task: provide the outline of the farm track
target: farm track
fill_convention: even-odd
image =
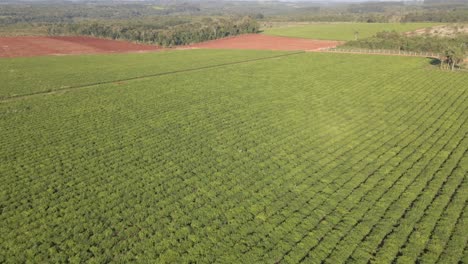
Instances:
[[[23,256],[16,248],[31,248],[26,254],[34,254],[43,248],[53,256],[70,253],[69,245],[74,245],[84,252],[81,259],[90,259],[97,255],[103,256],[102,261],[134,260],[137,255],[162,262],[173,257],[179,262],[224,263],[248,262],[253,263],[353,263],[394,262],[457,263],[466,257],[466,207],[468,183],[466,179],[468,118],[466,79],[463,75],[421,69],[411,63],[418,60],[364,56],[328,56],[310,53],[302,56],[286,56],[274,63],[265,58],[255,63],[221,67],[211,66],[200,75],[193,68],[182,75],[166,74],[157,78],[115,86],[106,81],[100,89],[86,89],[69,96],[53,96],[43,99],[31,96],[24,100],[9,100],[0,105],[0,120],[6,140],[0,143],[0,170],[6,171],[10,177],[0,177],[0,184],[6,187],[0,220],[7,226],[0,249],[7,256]]]

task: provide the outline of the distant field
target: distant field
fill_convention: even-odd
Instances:
[[[318,23],[309,25],[291,26],[265,29],[264,34],[281,36],[294,37],[308,38],[326,40],[341,40],[346,41],[355,39],[355,32],[359,31],[359,38],[365,38],[370,37],[376,33],[384,30],[389,31],[405,32],[433,26],[439,24],[423,23],[407,23],[403,24],[399,23]]]
[[[150,6],[155,10],[164,10],[167,8],[163,6],[159,6],[155,5],[154,6]]]
[[[468,197],[468,74],[432,70],[427,59],[413,58],[336,54],[304,53],[284,57],[113,83],[0,101],[0,162],[0,263],[82,263],[299,263],[467,263]],[[284,53],[194,50],[156,54],[9,59],[1,60],[0,82],[3,95],[20,94],[119,78],[274,55]]]

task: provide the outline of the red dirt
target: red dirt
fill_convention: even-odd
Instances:
[[[140,52],[160,50],[160,47],[150,45],[138,44],[122,41],[111,40],[89,37],[77,37],[0,37],[0,57],[25,57],[51,55],[90,54],[111,53],[117,53]],[[190,49],[194,48],[211,49],[239,49],[262,50],[277,50],[292,51],[296,50],[315,51],[325,48],[332,48],[342,43],[338,41],[328,41],[285,37],[261,35],[262,34],[248,34],[244,35],[210,41],[177,48],[178,49]]]
[[[248,34],[234,37],[231,37],[195,44],[188,46],[190,48],[215,49],[239,49],[262,50],[275,50],[294,51],[296,50],[313,51],[319,50],[325,48],[334,48],[343,42],[336,41],[329,41],[306,39],[264,35],[260,34]]]
[[[88,37],[0,37],[0,57],[25,57],[49,55],[91,54],[108,53],[115,53],[138,52],[159,50],[160,48],[156,46],[131,43],[129,42],[103,39]]]

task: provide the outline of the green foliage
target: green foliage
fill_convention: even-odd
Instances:
[[[351,40],[355,40],[355,33],[359,31],[359,38],[361,39],[370,37],[381,31],[390,31],[394,30],[398,32],[404,32],[432,26],[436,24],[422,23],[409,23],[405,24],[401,23],[318,23],[316,24],[312,24],[300,26],[283,27],[266,29],[263,33],[270,35],[307,38],[329,40],[343,40],[347,41]]]
[[[445,23],[468,22],[468,9],[466,6],[463,8],[439,9],[435,8],[431,10],[425,10],[421,12],[413,12],[406,15],[402,18],[402,22],[436,22]]]
[[[350,41],[344,44],[343,46],[370,49],[386,49],[410,51],[444,53],[447,48],[454,47],[465,48],[468,43],[468,34],[462,34],[452,37],[441,37],[426,35],[414,36],[410,36],[393,31],[385,31],[378,33],[372,37],[355,41]]]
[[[360,55],[305,53],[280,58],[134,80],[118,85],[111,83],[86,88],[1,101],[0,106],[0,125],[2,132],[0,155],[0,262],[45,262],[241,263],[294,263],[298,262],[355,263],[380,262],[410,263],[423,262],[456,263],[466,258],[467,199],[468,129],[468,75],[427,69],[427,59]],[[95,78],[101,73],[71,68],[69,75],[44,74],[40,68],[30,68],[29,74],[58,87],[69,80],[71,85],[79,80],[72,76]],[[102,75],[117,76],[124,74],[137,76],[143,68],[137,68],[137,55],[118,55],[127,58]],[[185,58],[205,56],[204,61],[221,60],[219,56],[235,58],[242,54],[232,51],[183,51],[180,55]],[[173,63],[173,53],[150,59],[156,69]],[[38,58],[4,60],[21,69],[30,67]],[[111,60],[110,56],[84,56],[91,64]],[[80,57],[60,57],[63,66]],[[0,74],[2,83],[8,82],[9,75]],[[22,93],[24,83],[15,87]]]
[[[54,56],[37,57],[33,59],[29,58],[0,59],[0,76],[2,76],[2,85],[0,89],[0,98],[4,98],[65,89],[72,87],[115,81],[117,86],[120,80],[137,77],[198,68],[255,59],[263,58],[288,53],[286,52],[256,51],[233,51],[219,50],[215,51],[195,50],[185,51],[166,51],[138,54],[93,55],[60,57]]]
[[[409,36],[395,32],[386,32],[380,32],[370,38],[348,42],[343,45],[345,47],[371,49],[379,49],[396,50],[422,52],[429,52],[441,55],[441,66],[448,65],[453,70],[456,66],[462,64],[468,55],[468,34],[459,34],[452,37],[441,37],[428,35],[414,36]]]
[[[0,22],[0,37],[7,36],[42,36],[47,35],[47,33],[49,25],[45,25],[40,23],[28,23],[6,24],[1,24]]]
[[[48,32],[49,35],[84,35],[114,39],[118,39],[157,44],[161,46],[168,47],[178,45],[184,45],[236,35],[250,33],[257,33],[259,29],[258,22],[247,16],[240,18],[222,18],[218,19],[204,18],[200,22],[184,23],[172,25],[163,20],[165,24],[151,22],[145,23],[133,23],[128,21],[115,24],[94,22],[63,24],[55,24],[49,27]]]
[[[439,22],[443,23],[468,22],[468,4],[465,0],[461,0],[457,3],[446,1],[442,4],[436,3],[431,3],[426,0],[424,3],[416,4],[410,2],[398,1],[371,1],[356,3],[345,4],[345,3],[325,6],[303,7],[298,7],[294,10],[280,12],[279,14],[269,17],[269,20],[274,21],[318,22],[354,22],[377,23],[414,22]]]
[[[86,20],[113,20],[117,19],[124,20],[130,20],[146,18],[150,17],[154,19],[159,19],[163,16],[170,15],[181,15],[185,13],[196,13],[200,11],[196,4],[178,3],[161,5],[160,8],[155,8],[151,5],[143,3],[124,3],[101,1],[83,3],[77,2],[76,3],[60,1],[56,3],[42,2],[20,3],[7,3],[0,5],[0,24],[35,23],[68,23]]]
[[[457,45],[447,46],[447,47],[444,52],[445,60],[445,61],[453,71],[455,67],[455,66],[460,65],[467,58],[468,54],[468,41]],[[468,40],[468,35],[466,36],[467,40]]]

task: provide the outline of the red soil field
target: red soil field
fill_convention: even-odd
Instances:
[[[243,35],[205,42],[187,46],[190,48],[215,49],[240,49],[263,50],[276,50],[293,51],[297,50],[310,51],[314,51],[326,48],[332,48],[342,43],[338,41],[328,41],[307,39],[286,37],[262,35],[263,34],[247,34]]]
[[[111,40],[89,37],[47,37],[0,37],[0,57],[25,57],[51,55],[95,54],[106,53],[116,53],[143,52],[159,50],[162,49],[158,46],[130,43],[131,42]],[[296,50],[313,51],[322,49],[335,47],[342,42],[336,41],[329,41],[295,38],[263,35],[259,34],[248,34],[239,36],[231,37],[200,43],[178,48],[179,49],[195,48],[210,49],[239,49],[262,50],[275,50],[292,51]]]
[[[49,55],[60,55],[83,54],[116,53],[139,52],[159,50],[160,48],[156,46],[131,43],[129,42],[103,39],[88,37],[0,37],[0,57],[25,57]]]

